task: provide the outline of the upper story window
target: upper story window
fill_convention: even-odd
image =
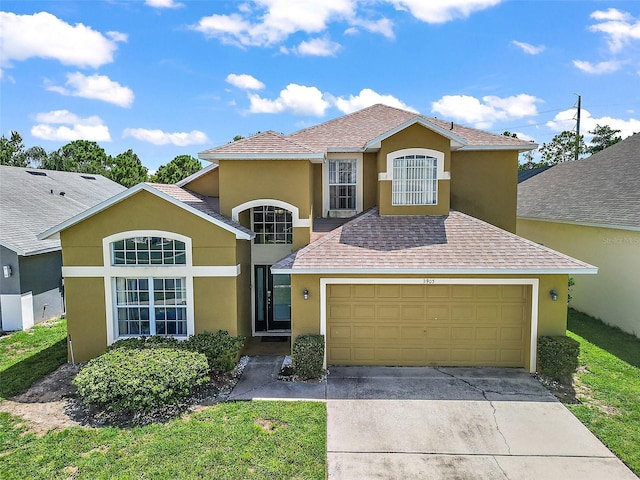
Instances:
[[[437,201],[438,160],[434,157],[418,154],[406,155],[393,158],[392,197],[392,205],[435,205]]]
[[[185,242],[165,237],[157,237],[143,236],[117,240],[111,243],[112,257],[112,265],[186,265],[186,249]]]
[[[282,208],[271,206],[259,206],[253,208],[253,230],[256,234],[254,241],[255,244],[292,244],[293,236],[293,225],[291,212]]]
[[[356,210],[357,162],[355,159],[346,160],[341,159],[329,159],[328,166],[329,179],[328,183],[329,187],[329,210]]]

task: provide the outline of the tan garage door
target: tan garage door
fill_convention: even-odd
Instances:
[[[530,287],[521,285],[387,285],[359,284],[355,285],[329,284],[327,288],[327,360],[330,365],[400,365],[503,366],[526,367],[529,352],[530,324]]]

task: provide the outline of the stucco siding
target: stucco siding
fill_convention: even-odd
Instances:
[[[67,302],[67,328],[73,344],[74,361],[86,361],[102,353],[107,346],[106,317],[105,292],[103,278],[66,278],[65,283]],[[69,350],[69,361],[71,361],[71,351]]]
[[[453,151],[451,158],[451,209],[463,212],[511,232],[516,232],[517,188],[517,175],[518,155],[516,151],[487,151],[457,152]]]
[[[37,323],[64,314],[64,306],[62,292],[62,255],[60,251],[56,251],[38,255],[19,257],[21,293],[32,291],[34,322]]]
[[[599,269],[597,275],[582,275],[574,277],[575,283],[572,292],[571,306],[579,310],[640,337],[640,232],[624,230],[566,224],[522,219],[518,219],[516,234],[594,265]]]
[[[215,197],[219,197],[219,168],[216,168],[188,183],[183,185],[183,188],[190,190],[204,196]]]

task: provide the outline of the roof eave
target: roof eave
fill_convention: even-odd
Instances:
[[[223,160],[310,160],[308,161],[320,160],[320,161],[325,159],[325,152],[320,153],[292,154],[276,153],[234,154],[212,153],[199,153],[198,156],[201,160],[216,162]]]
[[[556,223],[580,226],[621,230],[634,231],[640,232],[640,226],[611,224],[606,224],[591,222],[574,221],[563,219],[557,219],[545,217],[540,217],[522,216],[518,215],[517,218],[523,220],[537,221],[551,223]]]
[[[415,124],[419,124],[426,128],[447,138],[451,141],[451,149],[457,149],[461,148],[469,143],[464,138],[452,132],[430,122],[422,116],[417,116],[395,127],[368,141],[365,145],[364,150],[367,151],[372,151],[380,149],[382,141],[399,132]]]
[[[520,152],[529,151],[534,150],[538,148],[538,144],[532,143],[529,145],[466,145],[458,149],[460,151],[497,151],[495,150],[507,151],[514,150]]]
[[[598,267],[548,268],[510,269],[492,268],[466,268],[462,269],[452,268],[373,268],[369,269],[357,268],[297,268],[293,267],[285,268],[271,268],[272,274],[297,274],[342,275],[344,274],[355,275],[416,274],[423,275],[439,275],[444,274],[467,275],[541,275],[567,274],[571,275],[588,274],[598,274]]]

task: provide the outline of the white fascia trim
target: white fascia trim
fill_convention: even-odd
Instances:
[[[322,153],[308,153],[304,154],[282,153],[273,153],[267,154],[261,153],[263,154],[199,154],[199,158],[203,160],[212,161],[216,162],[220,160],[307,160],[311,161],[316,160],[323,160],[326,154]]]
[[[216,225],[223,229],[235,234],[236,239],[251,240],[252,236],[230,225],[204,213],[144,183],[141,183],[116,195],[85,211],[53,227],[38,235],[38,240],[43,240],[49,238],[59,238],[59,233],[64,230],[118,203],[143,190],[156,196],[198,217]]]
[[[423,155],[436,158],[437,176],[437,180],[450,180],[450,172],[444,170],[444,163],[445,153],[435,150],[423,148],[408,148],[406,149],[397,150],[387,154],[386,163],[386,172],[378,172],[378,181],[389,181],[393,180],[393,161],[395,158],[409,155]]]
[[[187,184],[208,173],[220,166],[216,163],[212,163],[206,167],[176,183],[176,186],[182,187]]]
[[[622,230],[631,231],[635,231],[640,232],[640,226],[615,225],[573,221],[547,218],[543,218],[529,217],[518,216],[517,218],[523,220],[536,221],[552,223],[564,224],[580,226],[600,228]]]
[[[534,143],[529,144],[531,145],[511,145],[513,146],[505,145],[466,145],[456,150],[458,151],[504,151],[515,150],[519,152],[534,150],[538,148],[538,144]]]
[[[435,132],[449,139],[453,146],[462,145],[467,145],[468,142],[462,137],[437,125],[433,124],[423,117],[417,116],[412,119],[386,132],[371,140],[365,144],[365,150],[372,149],[380,149],[382,141],[399,132],[415,124],[419,124],[426,128]]]
[[[233,266],[173,266],[169,265],[161,266],[129,266],[62,266],[62,277],[71,278],[124,277],[223,277],[236,277],[240,275],[241,271],[241,264]]]
[[[423,269],[401,268],[391,268],[387,269],[377,268],[364,269],[354,268],[306,268],[272,268],[272,273],[277,274],[305,274],[328,275],[341,274],[354,275],[390,275],[398,274],[435,275],[449,274],[462,275],[524,275],[587,274],[597,274],[598,268],[568,268],[564,269],[560,268],[555,269],[551,268],[511,269],[489,268],[467,269],[441,268]]]
[[[57,251],[61,251],[61,246],[56,246],[58,247],[50,247],[37,250],[26,251],[20,252],[16,252],[18,255],[23,256],[32,256],[42,254],[49,253]]]
[[[334,284],[400,284],[457,285],[477,284],[490,285],[528,285],[532,286],[531,307],[530,365],[530,373],[535,373],[537,360],[538,305],[539,295],[539,280],[535,278],[507,279],[472,278],[320,278],[320,334],[324,336],[325,346],[324,368],[327,367],[326,349],[327,334],[327,285]]]
[[[291,212],[292,216],[292,223],[293,227],[311,228],[311,220],[306,218],[300,218],[298,207],[283,201],[274,199],[256,199],[244,203],[232,208],[232,220],[238,222],[239,214],[244,211],[251,208],[261,206],[271,206],[285,209]]]

